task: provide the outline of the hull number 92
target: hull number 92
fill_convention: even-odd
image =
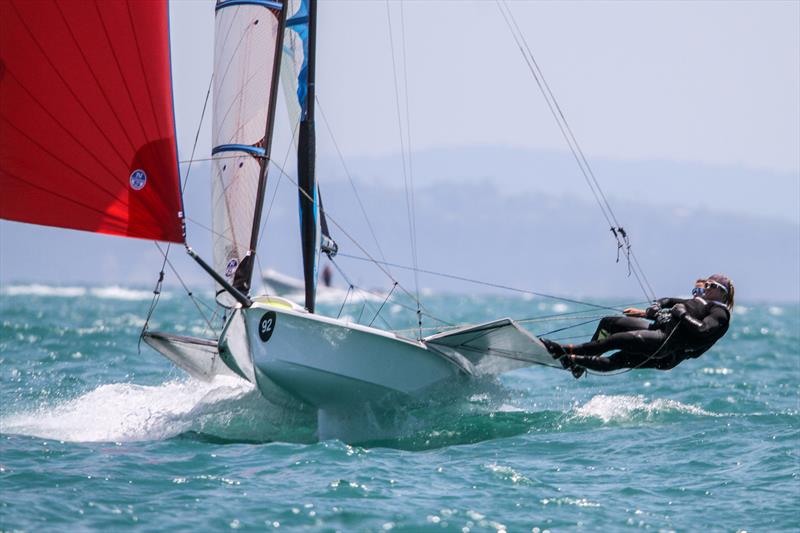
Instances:
[[[276,312],[270,311],[263,315],[259,322],[258,331],[260,339],[264,342],[268,341],[272,334],[275,328],[276,322]]]

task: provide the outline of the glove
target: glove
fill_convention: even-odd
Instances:
[[[677,304],[670,309],[670,314],[673,318],[680,321],[687,312],[686,308],[684,304]]]
[[[658,304],[654,304],[652,305],[646,309],[645,313],[645,317],[648,319],[652,320],[656,318],[658,314],[661,309],[659,305]]]

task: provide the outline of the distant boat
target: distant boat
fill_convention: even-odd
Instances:
[[[279,296],[284,296],[298,294],[305,296],[305,282],[299,278],[295,278],[272,269],[268,269],[262,272],[262,280],[265,286],[266,292],[272,291]],[[322,286],[318,286],[317,294],[318,298],[324,290],[331,287]]]
[[[329,235],[315,174],[314,87],[317,0],[219,0],[216,5],[213,106],[212,225],[213,255],[210,265],[187,245],[187,251],[217,284],[217,302],[225,308],[225,321],[219,337],[208,339],[145,330],[143,338],[150,346],[198,379],[210,379],[219,374],[237,375],[255,384],[267,398],[278,393],[328,412],[346,412],[391,398],[415,397],[434,386],[460,379],[501,373],[535,364],[559,367],[539,340],[506,317],[421,338],[408,338],[390,331],[317,314],[315,302],[329,290],[317,286],[320,253],[334,256],[339,248]],[[0,36],[0,187],[3,191],[0,215],[5,219],[131,237],[186,244],[184,207],[178,169],[170,63],[167,1],[96,1],[68,4],[4,0],[0,4],[4,29]],[[277,293],[289,287],[303,292],[303,306],[281,296],[251,296],[250,292],[270,160],[278,86],[281,78],[291,89],[293,124],[298,124],[298,180],[304,274],[303,285],[269,275]]]
[[[353,290],[318,283],[316,293],[316,302],[320,303],[340,305],[344,303],[354,303],[366,301],[375,302],[383,302],[388,296],[385,290]],[[305,282],[301,279],[290,276],[273,269],[267,269],[262,272],[262,281],[267,294],[283,297],[296,302],[304,302],[305,294]]]

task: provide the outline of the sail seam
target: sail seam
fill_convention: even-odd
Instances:
[[[18,126],[10,121],[4,120],[5,124],[14,129],[21,135],[30,141],[34,145],[38,147],[41,151],[57,161],[67,168],[73,171],[79,176],[95,187],[99,190],[104,192],[124,206],[128,206],[127,202],[117,199],[117,195],[110,191],[75,167],[67,163],[53,152],[33,137],[29,135]],[[112,176],[116,175],[104,164],[98,159],[93,157],[98,164]],[[76,139],[74,139],[88,154],[93,155],[86,146]],[[52,116],[49,117],[57,124],[69,133],[59,121]],[[35,102],[39,103],[37,99]]]
[[[108,48],[112,56],[119,75],[125,87],[125,92],[128,97],[128,102],[137,121],[141,130],[142,136],[146,139],[148,138],[145,127],[138,109],[136,108],[128,80],[125,76],[116,51],[111,43],[113,42],[109,33],[108,28],[100,12],[99,5],[95,5],[106,40],[110,43]],[[159,213],[153,210],[153,206],[149,203],[144,203],[144,206],[154,220],[160,220]],[[147,150],[151,156],[157,155],[152,144],[148,143],[143,148]],[[134,145],[134,149],[141,148]],[[152,159],[157,160],[157,156]],[[163,204],[159,207],[164,208]]]
[[[104,130],[100,126],[93,115],[89,111],[59,70],[52,62],[49,55],[34,36],[30,28],[21,15],[17,12],[18,17],[21,23],[45,60],[76,102],[95,126],[97,130],[107,142],[112,151],[118,156],[120,161],[126,164],[128,163]],[[91,155],[94,154],[77,140],[77,136],[56,119],[52,114],[11,71],[7,70],[6,75],[13,77],[21,87],[43,111]],[[112,107],[105,92],[83,53],[68,24],[64,19],[65,25],[73,39],[74,43],[97,85],[107,104]],[[119,120],[118,116],[114,113],[117,122],[129,143],[130,148],[134,149],[134,144]],[[16,9],[12,2],[11,7]],[[56,2],[56,8],[60,6]]]
[[[217,88],[221,87],[224,85],[231,68],[235,62],[233,59],[237,56],[242,45],[245,41],[254,25],[250,21],[241,36],[234,50],[227,55],[228,63],[221,78],[214,80],[218,82]],[[218,129],[222,129],[223,125],[227,119],[233,107],[237,105],[242,106],[241,96],[244,94],[245,84],[237,94],[232,98],[231,103],[223,116],[219,120]],[[245,125],[240,125],[237,129],[232,132],[231,137],[235,138]],[[236,19],[235,14],[231,19]]]
[[[59,3],[55,3],[62,20],[84,64],[90,73],[105,101],[109,108],[113,108],[107,93],[100,82],[94,69],[89,61],[71,27],[67,21]],[[94,115],[89,112],[72,88],[63,77],[60,72],[50,60],[48,55],[39,45],[38,41],[36,41],[37,45],[46,58],[48,62],[86,114],[106,140],[111,148],[119,157],[123,163],[127,163],[124,157],[116,148],[116,144],[112,142],[107,134],[96,121]],[[120,129],[128,142],[131,149],[135,149],[134,141],[130,138],[127,130],[123,125],[118,114],[115,112],[112,114],[116,120],[117,125]],[[30,32],[29,27],[25,25],[26,29]]]
[[[128,98],[128,102],[141,130],[143,137],[147,138],[146,129],[142,121],[142,118],[135,106],[128,81],[125,76],[116,51],[111,44],[108,48],[113,58],[116,68],[125,88],[125,93]],[[95,5],[100,23],[107,41],[110,43],[112,42],[110,34],[100,11],[99,6]],[[137,148],[134,144],[132,148],[136,149]]]
[[[12,173],[6,170],[2,170],[4,174],[24,183],[31,187],[79,206],[102,215],[107,220],[111,219],[120,221],[120,227],[124,226],[124,219],[111,215],[111,214],[83,203],[73,198],[56,192],[52,190],[46,189],[39,185],[21,176]]]
[[[263,73],[257,70],[241,84],[241,88],[234,96],[231,100],[231,103],[228,107],[225,112],[219,120],[220,129],[227,120],[235,105],[242,105],[241,96],[245,94],[249,86],[254,79]],[[243,124],[232,133],[231,137],[237,137],[247,123]],[[238,51],[238,45],[237,48],[231,55],[231,57],[235,56]],[[227,70],[225,74],[227,76]],[[224,83],[224,77],[222,81]]]
[[[164,139],[171,137],[174,139],[175,147],[175,175],[178,179],[179,213],[170,213],[175,216],[180,220],[180,231],[185,242],[185,226],[182,220],[184,211],[183,198],[180,183],[180,171],[177,161],[177,134],[175,130],[175,123],[172,78],[171,49],[169,19],[169,11],[168,4],[165,2],[164,8],[167,12],[166,20],[167,42],[169,73],[170,106],[172,109],[172,132],[165,134],[162,130],[162,123],[158,120],[153,97],[147,77],[138,32],[135,31],[135,25],[130,3],[127,4],[128,21],[130,24],[134,38],[139,66],[141,73],[140,80],[144,81],[144,86],[148,96],[149,108],[152,114],[153,123],[156,131],[159,138]],[[154,150],[151,145],[147,145],[151,154]],[[163,208],[167,208],[164,204]]]

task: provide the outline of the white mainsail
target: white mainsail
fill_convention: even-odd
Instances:
[[[272,120],[271,109],[276,49],[279,44],[280,4],[269,2],[237,2],[229,0],[217,3],[215,36],[213,116],[212,218],[213,264],[215,270],[233,284],[237,286],[237,272],[245,259],[251,254],[258,236],[253,233],[258,231],[258,215],[261,199],[259,188],[268,143],[265,135]],[[239,273],[244,279],[244,289],[248,289],[252,267],[251,263]]]

